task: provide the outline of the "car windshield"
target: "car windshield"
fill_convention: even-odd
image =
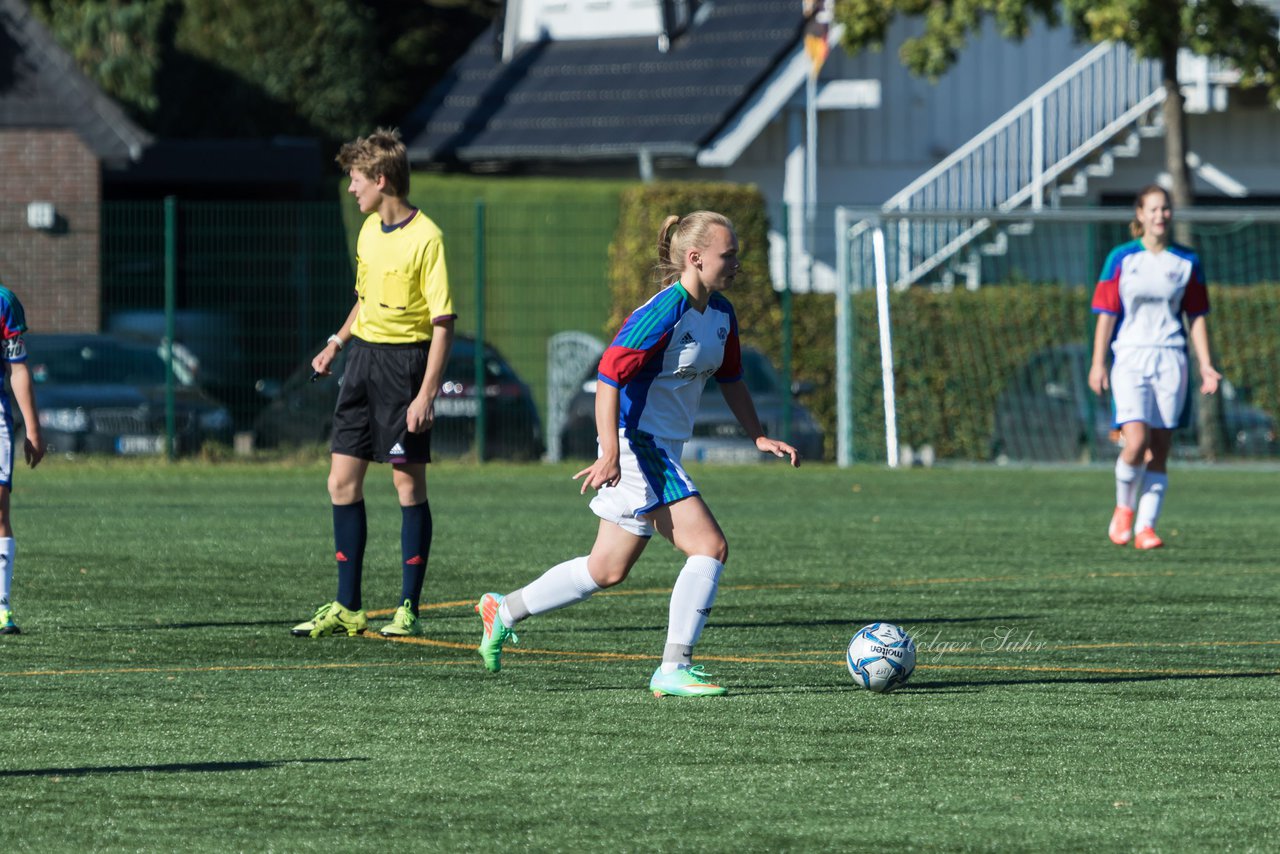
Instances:
[[[461,354],[452,353],[443,375],[465,383],[473,379],[475,370],[473,352],[465,352]],[[484,361],[484,368],[486,376],[489,380],[515,380],[516,376],[511,368],[490,353],[486,353]]]
[[[129,346],[111,341],[90,340],[62,342],[61,341],[33,341],[29,362],[34,380],[38,383],[87,384],[159,385],[165,383],[165,364],[158,350],[143,346]],[[175,358],[175,376],[179,384],[187,385],[185,372]]]

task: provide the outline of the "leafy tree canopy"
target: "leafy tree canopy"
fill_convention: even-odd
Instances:
[[[913,71],[936,79],[952,67],[969,36],[990,18],[1005,37],[1023,38],[1037,17],[1052,26],[1067,23],[1081,38],[1094,42],[1113,40],[1129,43],[1141,56],[1164,60],[1171,48],[1185,47],[1198,54],[1228,60],[1242,70],[1246,82],[1267,85],[1280,97],[1280,44],[1277,40],[1276,17],[1267,7],[1247,0],[835,0],[835,19],[844,25],[843,46],[854,53],[869,47],[883,47],[889,26],[899,17],[919,18],[924,24],[924,34],[906,40],[899,53],[904,65]]]
[[[278,3],[249,0],[32,0],[32,9],[90,78],[126,108],[139,124],[158,135],[174,137],[226,137],[292,134],[318,137],[331,143],[398,121],[422,98],[493,17],[493,0],[305,0]]]

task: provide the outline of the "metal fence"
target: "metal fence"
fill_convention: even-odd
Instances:
[[[337,382],[310,382],[309,361],[352,306],[354,236],[361,217],[351,204],[170,202],[118,202],[57,212],[51,227],[35,230],[18,210],[0,209],[0,280],[23,298],[31,325],[38,384],[61,450],[189,453],[222,446],[261,455],[298,445],[324,447]],[[1025,432],[1028,419],[1063,422],[1051,400],[1011,399],[1009,390],[1045,374],[1041,389],[1056,393],[1052,371],[1076,371],[1079,347],[1090,341],[1089,295],[1108,248],[1125,239],[1128,211],[930,214],[827,210],[819,221],[836,222],[839,294],[805,296],[795,316],[797,377],[813,389],[801,402],[816,418],[837,461],[904,461],[926,447],[939,459],[1100,458],[1112,449],[1095,445],[1001,438],[1001,418]],[[558,457],[565,414],[602,340],[610,311],[609,254],[619,216],[616,198],[529,200],[519,199],[424,204],[424,210],[443,228],[460,339],[440,403],[436,454],[481,459]],[[1271,452],[1280,403],[1280,210],[1179,211],[1204,258],[1214,306],[1210,322],[1218,364],[1232,384],[1226,452],[1251,456]],[[69,334],[82,372],[106,351],[73,337],[107,331],[163,366],[172,340],[172,380],[132,377],[108,404],[61,403],[54,392],[64,368],[49,332]],[[949,215],[966,227],[987,220],[972,242],[923,282],[897,288],[903,263],[900,220],[923,221]],[[1100,411],[1086,399],[1073,417],[1093,424]],[[1070,355],[1065,367],[1042,363],[1048,352]]]
[[[926,446],[929,458],[1064,461],[1113,458],[1115,450],[1108,403],[1096,399],[1086,387],[1094,324],[1088,304],[1109,249],[1128,240],[1129,208],[1027,211],[903,212],[836,210],[834,217],[838,238],[837,377],[838,461],[881,459],[895,465],[919,458],[918,450]],[[1227,377],[1222,394],[1211,400],[1191,394],[1192,424],[1175,435],[1175,451],[1193,456],[1254,457],[1280,454],[1275,435],[1280,398],[1280,209],[1225,208],[1180,211],[1177,216],[1202,258],[1211,294],[1210,326],[1215,365]],[[909,239],[937,223],[969,236],[919,281]],[[860,317],[854,306],[856,293],[875,298],[872,315]]]
[[[345,318],[354,300],[354,238],[361,216],[347,203],[240,203],[169,201],[102,204],[97,264],[72,286],[93,309],[73,318],[60,311],[67,297],[29,282],[8,281],[42,322],[32,325],[37,343],[41,332],[106,333],[150,346],[160,358],[169,355],[162,343],[172,339],[179,399],[188,384],[198,385],[205,397],[224,408],[231,427],[172,441],[195,416],[180,410],[177,427],[168,426],[184,403],[154,393],[144,405],[151,414],[134,417],[135,432],[169,432],[169,442],[115,437],[116,451],[154,451],[160,444],[185,453],[212,442],[234,445],[241,453],[323,443],[338,385],[333,379],[311,383],[308,362]],[[443,229],[460,339],[446,373],[447,387],[437,406],[439,422],[434,449],[438,456],[537,458],[556,445],[548,436],[549,340],[569,329],[600,337],[609,311],[608,250],[618,218],[617,204],[585,203],[572,206],[471,202],[431,206],[425,210]],[[97,420],[104,431],[114,430],[124,402]],[[88,449],[90,445],[62,437],[63,449]],[[56,386],[59,377],[45,373],[41,391]],[[578,377],[585,365],[553,365]],[[48,271],[37,270],[19,278],[42,279]],[[484,339],[486,348],[472,347],[470,338]],[[71,217],[85,227],[85,216]]]

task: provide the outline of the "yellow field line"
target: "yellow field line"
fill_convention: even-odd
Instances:
[[[144,674],[168,675],[231,672],[263,672],[382,668],[416,668],[450,666],[465,666],[479,669],[479,662],[456,660],[433,660],[435,661],[336,663],[285,665],[219,665],[200,667],[136,667],[0,672],[0,678],[55,676],[78,676]],[[917,670],[1006,672],[1152,676],[1280,676],[1280,670],[1240,670],[1151,668],[1079,667],[1041,665],[919,664]],[[538,663],[578,663],[584,661],[652,661],[654,656],[618,653],[572,652],[549,650],[518,650],[522,653],[549,657]],[[732,656],[700,656],[699,660],[707,662],[749,664],[776,664],[839,667],[844,664],[842,659],[823,661],[790,660],[784,657]]]
[[[414,668],[448,666],[466,666],[478,669],[480,663],[469,658],[402,662],[355,662],[259,665],[215,665],[195,667],[132,667],[0,672],[0,677],[77,676],[139,674],[164,674],[325,670],[400,667]],[[1280,670],[1235,670],[1150,668],[1079,667],[1037,664],[1017,665],[920,663],[919,670],[944,670],[1125,675],[1229,676],[1236,675],[1280,675]],[[586,661],[637,662],[654,660],[651,654],[542,649],[509,646],[503,653],[539,658],[539,663],[578,663]],[[719,663],[842,666],[844,659],[810,660],[804,657],[832,656],[830,650],[816,652],[800,652],[735,656],[727,655],[701,655],[698,660]],[[423,638],[384,638],[375,634],[365,634],[365,638],[396,643],[407,643],[443,649],[474,652],[474,645]],[[1181,646],[1276,645],[1279,641],[1244,641],[1240,642],[1190,642]],[[1138,644],[1115,644],[1114,647],[1132,647]]]
[[[1112,579],[1221,576],[1221,573],[1158,570],[1154,571],[1089,571],[1082,573],[1062,573],[1035,576],[1015,575],[936,577],[917,579],[861,579],[846,581],[728,585],[720,585],[720,591],[758,591],[859,589],[869,587],[906,587],[932,585],[981,584],[1017,581],[1028,582],[1095,579]],[[649,587],[606,590],[594,595],[607,597],[623,596],[670,595],[671,587]],[[477,599],[421,604],[420,610],[437,610],[461,607],[474,607]],[[1226,575],[1269,575],[1280,574],[1280,566],[1267,568],[1235,570]],[[393,613],[395,609],[368,610],[369,617],[387,616]]]
[[[207,673],[224,672],[265,672],[303,670],[325,670],[400,667],[429,667],[471,664],[460,660],[432,660],[409,662],[360,662],[252,665],[214,665],[194,667],[171,666],[100,668],[65,670],[39,670],[0,672],[0,677],[74,676],[99,675]]]
[[[1124,642],[1085,644],[1036,645],[1035,652],[1054,651],[1069,651],[1093,649],[1177,649],[1186,648],[1272,646],[1280,645],[1280,640],[1242,640],[1238,641],[1146,642]],[[984,650],[977,644],[964,647],[949,646],[935,651],[922,647],[917,654],[921,656],[946,656],[966,654],[1001,654],[1002,650]],[[823,656],[831,654],[830,650],[799,650],[780,654],[792,656]]]
[[[196,667],[133,667],[18,671],[0,672],[0,678],[13,677],[240,672],[259,672],[403,667],[476,666],[473,660],[452,659],[408,662],[357,662],[257,665],[215,665]],[[1128,571],[1073,573],[1039,576],[1004,575],[1000,576],[749,585],[722,585],[721,591],[827,590],[846,588],[908,586],[1021,581],[1068,580],[1086,578],[1126,578],[1210,575],[1206,573]],[[919,669],[1152,675],[1280,675],[1280,671],[1238,671],[1074,667],[1038,665],[920,664]],[[1136,642],[1089,644],[1068,644],[1039,647],[1037,651],[1062,651],[1096,649],[1188,648],[1280,645],[1280,640],[1248,641]],[[653,661],[653,655],[508,647],[504,652],[524,656],[544,657],[541,662],[560,661]],[[802,657],[825,657],[833,654],[828,650],[740,656],[700,656],[701,661],[729,663],[842,666],[843,658],[826,661],[810,661]],[[419,645],[441,649],[474,652],[475,644],[416,637],[386,638],[371,632],[361,636],[367,639]],[[602,591],[599,596],[670,595],[669,586]],[[476,600],[470,599],[424,604],[419,609],[436,611],[457,608],[473,608]],[[1257,570],[1243,570],[1236,574],[1276,574],[1280,567]],[[942,655],[986,652],[980,649],[947,649]],[[367,615],[374,618],[392,614],[394,609],[368,610]]]

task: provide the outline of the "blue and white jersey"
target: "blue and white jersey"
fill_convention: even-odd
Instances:
[[[698,312],[685,289],[678,282],[661,291],[630,315],[601,358],[598,379],[620,389],[619,428],[640,431],[664,439],[687,440],[692,434],[694,420],[707,378],[714,375],[720,383],[738,380],[742,377],[741,355],[736,317],[729,301],[719,294],[713,292],[705,309]]]
[[[10,409],[5,381],[7,373],[5,369],[9,363],[26,362],[27,354],[22,336],[27,330],[23,306],[16,296],[6,288],[0,285],[0,361],[0,405],[6,414]]]
[[[1106,261],[1092,301],[1092,309],[1095,314],[1108,313],[1119,317],[1111,348],[1116,352],[1135,348],[1170,347],[1186,349],[1186,335],[1182,320],[1183,311],[1191,318],[1209,312],[1209,304],[1203,269],[1198,255],[1190,249],[1175,244],[1158,253],[1148,251],[1138,239],[1113,249]]]

